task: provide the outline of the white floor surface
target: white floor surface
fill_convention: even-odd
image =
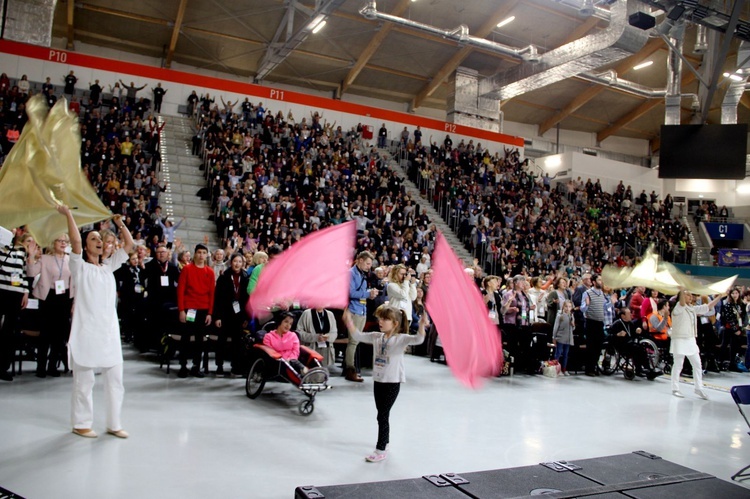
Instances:
[[[709,374],[706,379],[710,401],[697,400],[690,385],[683,385],[684,400],[672,397],[668,379],[625,381],[622,376],[591,378],[580,375],[555,379],[524,375],[489,380],[481,390],[473,391],[460,386],[445,366],[430,363],[426,358],[406,356],[407,379],[391,414],[391,448],[387,461],[371,465],[362,459],[374,448],[377,430],[371,378],[359,385],[332,375],[332,389],[317,396],[314,414],[304,418],[297,413],[297,404],[305,398],[289,384],[269,383],[256,401],[245,397],[244,380],[209,377],[180,379],[159,369],[153,357],[140,356],[126,347],[124,427],[132,436],[125,441],[105,434],[101,377],[95,389],[95,430],[101,434],[96,440],[72,435],[69,424],[71,377],[36,379],[32,363],[25,363],[26,372],[10,383],[0,382],[0,486],[30,499],[69,498],[293,498],[296,485],[326,485],[410,478],[432,473],[476,471],[536,464],[544,461],[581,459],[646,450],[674,462],[726,479],[750,461],[750,435],[727,390],[734,384],[750,384],[750,374]]]

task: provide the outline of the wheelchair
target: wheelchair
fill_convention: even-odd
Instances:
[[[322,366],[321,362],[323,358],[320,354],[309,348],[301,345],[299,361],[310,370],[306,373],[298,373],[287,360],[281,358],[281,354],[269,347],[262,344],[262,337],[259,342],[257,335],[255,341],[250,350],[250,367],[246,380],[245,387],[247,398],[256,399],[262,392],[267,381],[278,381],[291,383],[304,394],[307,398],[299,404],[298,410],[301,415],[308,416],[313,413],[315,398],[318,393],[332,388],[328,385],[329,374],[327,369]]]
[[[608,339],[603,349],[602,366],[602,373],[606,375],[614,375],[618,370],[622,372],[626,380],[633,380],[636,376],[637,367],[632,355],[626,355],[621,353],[610,339]],[[661,368],[662,364],[659,349],[654,341],[648,338],[638,338],[631,347],[640,349],[644,352],[644,356],[647,364],[641,367],[648,369],[645,375],[650,382],[662,373]]]

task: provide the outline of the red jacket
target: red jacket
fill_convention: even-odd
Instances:
[[[190,309],[203,310],[208,310],[209,315],[213,315],[213,308],[215,288],[215,282],[214,271],[207,265],[200,268],[191,263],[182,269],[178,282],[177,295],[178,307],[180,311],[186,311]]]

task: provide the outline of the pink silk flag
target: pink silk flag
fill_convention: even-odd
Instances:
[[[320,307],[347,308],[349,300],[349,290],[350,270],[356,236],[356,222],[352,221],[309,234],[267,263],[261,271],[256,288],[249,298],[248,313],[261,314],[274,305],[286,302],[298,302],[309,308]]]
[[[434,272],[427,296],[425,306],[438,332],[444,351],[447,363],[456,378],[462,383],[471,388],[479,388],[485,378],[497,375],[503,364],[502,342],[497,326],[490,320],[488,310],[477,287],[465,271],[459,260],[442,234],[438,233],[432,259]]]

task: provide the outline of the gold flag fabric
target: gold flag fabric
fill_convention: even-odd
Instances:
[[[685,274],[672,264],[660,260],[659,256],[654,252],[653,248],[649,248],[644,255],[642,261],[632,268],[620,268],[610,265],[605,266],[602,272],[603,285],[612,289],[627,288],[635,286],[642,286],[656,290],[667,295],[676,295],[681,287],[694,294],[711,295],[725,293],[734,283],[738,275],[710,284],[704,284],[692,277]]]
[[[63,203],[73,208],[74,218],[79,226],[93,223],[110,218],[111,214],[98,197],[93,187],[81,170],[80,161],[81,140],[77,117],[69,111],[66,99],[60,99],[49,112],[47,104],[40,94],[31,98],[26,105],[29,119],[16,143],[8,155],[0,173],[0,226],[11,228],[25,225],[40,246],[50,246],[56,237],[67,230],[67,220],[56,211],[55,205]]]

